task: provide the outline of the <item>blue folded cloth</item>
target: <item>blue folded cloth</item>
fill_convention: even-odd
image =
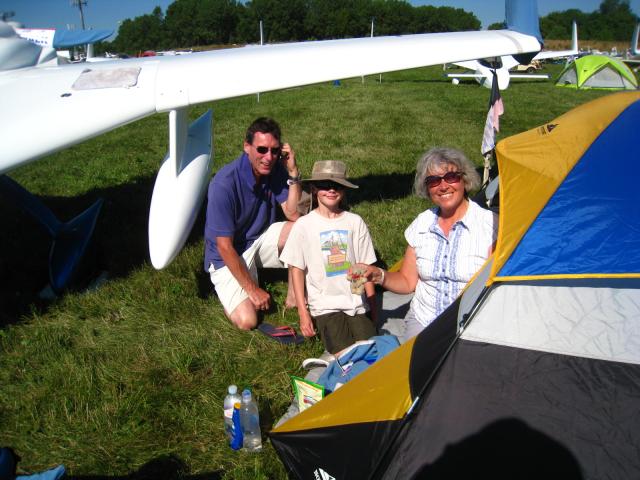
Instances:
[[[64,476],[66,472],[64,465],[58,465],[58,466],[48,470],[42,472],[29,475],[23,475],[15,476],[16,480],[58,480]]]
[[[369,340],[357,342],[343,351],[335,360],[330,363],[317,382],[325,387],[325,391],[333,391],[338,387],[345,383],[366,369],[374,362],[385,356],[399,346],[399,342],[396,336],[392,335],[381,335],[372,337]]]

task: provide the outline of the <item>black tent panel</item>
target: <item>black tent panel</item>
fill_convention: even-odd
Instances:
[[[310,480],[329,478],[354,480],[367,479],[378,461],[391,435],[399,428],[400,420],[369,423],[350,424],[341,426],[290,432],[276,433],[270,432],[270,439],[286,468],[290,478]],[[326,472],[326,476],[322,477],[322,472]]]
[[[640,479],[640,398],[640,366],[459,340],[448,357],[395,443],[383,478],[448,478],[537,479],[546,478],[579,479]]]
[[[421,332],[416,337],[412,353],[409,371],[409,382],[412,399],[418,396],[435,371],[441,360],[456,339],[457,329],[457,319],[461,298],[461,296]]]

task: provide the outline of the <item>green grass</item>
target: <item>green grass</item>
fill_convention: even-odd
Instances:
[[[154,271],[148,260],[146,223],[153,180],[167,147],[167,115],[156,115],[12,172],[11,176],[46,202],[64,220],[72,217],[99,197],[106,198],[87,269],[92,272],[108,271],[109,281],[89,293],[77,289],[50,303],[37,298],[37,293],[46,284],[47,238],[15,206],[2,201],[0,219],[6,230],[0,238],[3,283],[0,316],[0,445],[11,445],[22,457],[22,471],[36,471],[64,462],[72,476],[118,476],[176,478],[191,475],[225,479],[287,478],[269,441],[260,455],[231,451],[223,436],[222,401],[228,384],[251,386],[258,401],[265,432],[284,412],[292,397],[289,375],[304,376],[300,361],[323,351],[318,340],[296,347],[282,346],[257,332],[239,332],[227,322],[202,270],[202,214],[183,252],[165,271]],[[463,149],[478,165],[489,91],[470,81],[453,87],[443,76],[440,67],[382,75],[341,82],[340,88],[325,84],[264,94],[223,101],[210,105],[214,110],[215,169],[235,158],[240,151],[245,128],[256,116],[271,115],[281,123],[286,141],[293,145],[303,174],[309,175],[314,160],[337,159],[347,162],[350,176],[361,188],[349,194],[352,210],[362,216],[369,226],[381,261],[390,265],[400,259],[405,249],[403,230],[428,205],[411,194],[415,163],[422,152],[434,145],[447,145]],[[506,110],[501,119],[501,138],[541,125],[577,105],[608,93],[555,88],[551,82],[515,82],[502,94]],[[265,317],[271,323],[297,325],[296,311],[282,312],[286,285],[274,278],[265,286],[273,295],[277,307]],[[206,108],[193,109],[194,118]]]

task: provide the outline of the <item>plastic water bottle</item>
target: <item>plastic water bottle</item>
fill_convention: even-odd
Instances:
[[[228,393],[224,399],[223,405],[224,413],[224,417],[225,431],[230,441],[233,437],[233,418],[232,420],[234,405],[236,403],[241,403],[241,397],[239,393],[236,385],[230,385],[228,388]]]
[[[252,397],[251,390],[245,389],[242,393],[242,402],[240,415],[243,432],[243,447],[248,451],[260,451],[262,447],[260,426],[259,421],[259,412],[256,404]]]

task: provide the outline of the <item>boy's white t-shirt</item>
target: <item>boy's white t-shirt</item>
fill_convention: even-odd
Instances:
[[[310,315],[315,316],[338,311],[342,311],[351,316],[366,312],[367,308],[363,295],[351,294],[350,283],[347,279],[347,270],[355,263],[373,264],[376,258],[370,234],[366,225],[360,216],[346,211],[336,218],[325,218],[314,210],[295,222],[280,257],[280,261],[304,270]]]

